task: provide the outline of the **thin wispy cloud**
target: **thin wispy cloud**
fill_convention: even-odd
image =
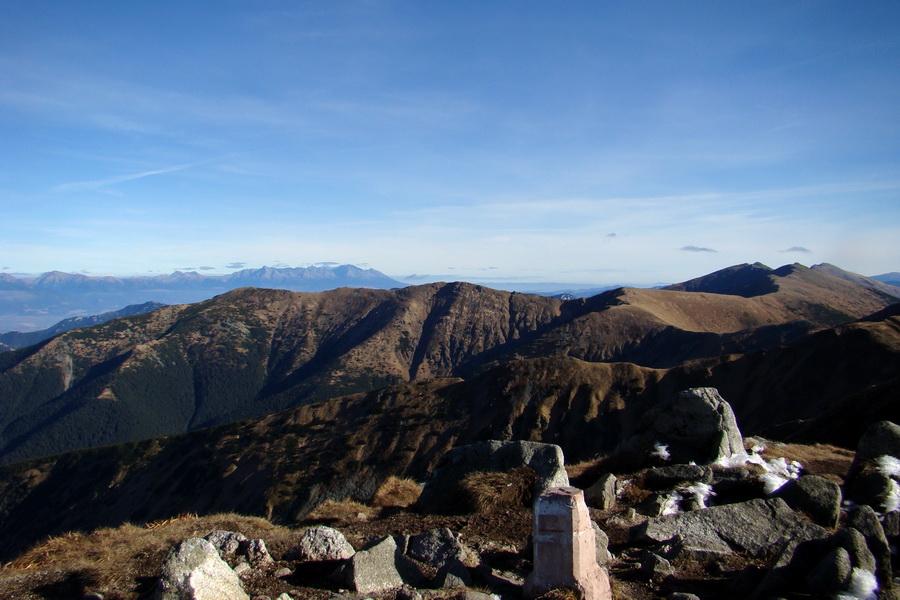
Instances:
[[[795,246],[779,251],[785,253],[797,253],[810,254],[812,251],[807,248],[799,246]]]
[[[95,190],[139,179],[181,171],[194,167],[203,163],[199,162],[177,165],[151,170],[121,175],[98,180],[89,181],[71,182],[57,185],[53,189],[58,192],[74,192]]]
[[[700,247],[692,245],[688,245],[680,248],[681,252],[682,251],[697,253],[717,253],[717,250],[711,248],[705,247]]]

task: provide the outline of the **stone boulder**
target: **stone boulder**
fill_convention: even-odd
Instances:
[[[397,570],[396,565],[397,546],[395,541],[392,537],[388,537],[365,549],[355,553],[340,569],[337,576],[348,588],[360,594],[374,594],[403,587],[404,582]]]
[[[301,562],[315,562],[338,561],[351,558],[356,552],[340,531],[326,526],[316,526],[305,530],[301,535],[297,544],[287,551],[284,556],[285,560],[293,560]]]
[[[878,458],[886,455],[900,458],[900,426],[888,421],[879,421],[871,424],[860,439],[855,456],[847,477],[848,481],[852,480],[866,467],[870,465]]]
[[[692,388],[679,393],[674,397],[655,406],[643,415],[633,436],[622,443],[615,453],[641,465],[653,456],[654,448],[660,445],[667,447],[667,462],[685,464],[693,462],[703,465],[712,463],[721,458],[744,452],[742,437],[730,405],[721,397],[715,388]]]
[[[712,507],[707,509],[671,515],[649,520],[633,528],[632,535],[636,541],[657,543],[677,539],[686,547],[698,550],[708,549],[710,553],[736,551],[755,557],[765,557],[773,554],[789,544],[796,544],[806,540],[824,537],[828,532],[822,527],[808,522],[792,510],[781,498],[759,499],[741,503]]]
[[[437,587],[465,587],[471,585],[472,580],[465,565],[471,555],[471,551],[462,544],[454,533],[448,528],[437,528],[410,538],[406,551],[406,555],[418,561],[428,564],[437,571]]]
[[[590,506],[602,510],[608,510],[613,508],[616,504],[617,499],[616,488],[616,484],[617,480],[614,474],[608,473],[603,475],[593,484],[584,491],[585,502]]]
[[[244,592],[239,579],[232,569],[221,559],[217,550],[209,541],[197,537],[181,541],[170,553],[164,561],[157,589],[154,596],[155,600],[249,600],[249,596]]]
[[[562,450],[558,445],[524,441],[501,441],[491,440],[454,448],[445,454],[427,481],[416,504],[418,510],[426,512],[441,512],[458,510],[460,504],[458,487],[460,482],[469,475],[480,472],[505,472],[525,466],[532,467],[539,478],[534,487],[535,498],[550,487],[569,486],[568,477],[565,470]]]
[[[802,511],[812,518],[816,523],[831,529],[837,527],[841,509],[842,495],[838,485],[823,478],[813,475],[804,475],[799,478],[790,480],[775,492],[774,496],[782,498],[793,509]]]

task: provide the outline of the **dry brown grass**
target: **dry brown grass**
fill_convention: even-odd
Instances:
[[[524,466],[505,472],[485,472],[471,474],[461,481],[459,485],[459,492],[461,508],[470,513],[490,512],[506,508],[518,508],[531,506],[533,499],[533,486],[538,482],[538,476],[532,467]]]
[[[418,499],[422,491],[422,486],[410,478],[401,478],[394,476],[390,476],[382,484],[375,493],[371,502],[374,507],[398,507],[405,508],[414,504]]]
[[[577,591],[570,588],[555,588],[539,596],[536,600],[582,600],[582,595]]]
[[[0,569],[0,598],[43,598],[30,592],[36,579],[51,586],[63,586],[77,574],[77,588],[104,593],[107,598],[136,599],[141,595],[140,582],[158,575],[163,559],[177,542],[189,537],[202,537],[215,530],[222,529],[240,532],[250,538],[265,538],[270,550],[289,546],[297,533],[289,529],[275,526],[263,519],[232,514],[225,514],[203,517],[187,514],[142,525],[126,524],[119,527],[99,529],[91,533],[72,532],[52,537],[36,545]]]
[[[349,500],[337,501],[328,500],[315,508],[306,515],[305,521],[321,521],[337,523],[352,523],[352,522],[369,520],[378,514],[378,509],[358,502]]]

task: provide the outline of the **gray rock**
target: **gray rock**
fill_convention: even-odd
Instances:
[[[423,600],[422,594],[416,589],[412,587],[408,586],[404,586],[397,591],[396,595],[395,600]]]
[[[558,445],[523,441],[500,441],[492,440],[455,448],[446,453],[427,481],[416,504],[417,509],[427,512],[438,512],[458,508],[453,505],[457,498],[459,484],[466,476],[478,472],[504,472],[525,466],[533,468],[539,479],[535,485],[534,494],[536,498],[549,487],[569,486],[569,481],[564,466],[564,457],[561,449]]]
[[[859,568],[875,574],[876,564],[875,558],[868,546],[865,537],[856,529],[851,527],[839,530],[832,536],[831,540],[833,544],[846,550],[851,560],[851,565],[855,568]]]
[[[774,554],[789,544],[796,544],[809,539],[824,537],[826,532],[822,527],[807,522],[791,509],[779,498],[765,500],[759,499],[741,503],[712,507],[705,510],[683,513],[652,519],[633,528],[632,534],[638,541],[663,542],[678,537],[684,544],[695,544],[702,547],[711,543],[720,547],[726,546],[734,551],[744,552],[756,558]]]
[[[849,511],[845,525],[849,528],[853,528],[857,530],[865,537],[867,546],[874,556],[876,563],[875,572],[880,589],[888,590],[893,587],[892,577],[891,556],[889,545],[877,516],[872,508],[866,505],[856,506]]]
[[[450,562],[440,569],[435,578],[434,582],[436,588],[467,588],[471,586],[473,582],[467,568],[460,562]]]
[[[644,483],[646,488],[652,490],[668,490],[687,482],[700,482],[709,484],[712,480],[713,473],[711,467],[692,464],[675,464],[647,469],[644,473]]]
[[[376,544],[364,550],[357,552],[341,567],[339,576],[347,587],[361,594],[372,594],[402,587],[404,583],[395,566],[395,555],[398,547],[392,537],[388,537]]]
[[[850,555],[844,548],[837,547],[827,554],[809,574],[806,580],[811,590],[824,596],[831,596],[842,590],[846,589],[850,582],[852,567]]]
[[[592,521],[591,523],[595,536],[597,551],[597,563],[603,566],[612,560],[612,556],[609,551],[608,547],[609,541],[608,535],[600,527],[596,522]]]
[[[260,539],[254,539],[241,543],[239,552],[246,557],[250,564],[254,567],[260,567],[266,565],[272,564],[274,561],[267,549],[264,540]]]
[[[661,517],[665,514],[669,514],[677,507],[680,496],[673,491],[668,492],[662,492],[653,494],[637,506],[640,513],[651,518]]]
[[[652,552],[645,552],[642,556],[640,569],[643,576],[652,581],[658,582],[675,573],[675,569],[668,560]]]
[[[851,480],[868,465],[881,456],[888,455],[900,458],[900,426],[888,421],[880,421],[870,425],[860,440],[847,479]]]
[[[240,533],[223,530],[215,530],[203,538],[210,542],[216,549],[222,558],[227,558],[236,556],[240,548],[242,543],[249,541],[247,537]]]
[[[158,587],[154,596],[155,600],[249,600],[249,596],[243,591],[237,574],[221,559],[217,550],[209,541],[198,538],[190,538],[179,543],[170,553],[163,564]]]
[[[715,388],[693,388],[680,392],[677,396],[654,407],[642,416],[635,435],[622,443],[616,453],[625,456],[649,456],[654,444],[660,443],[668,447],[670,462],[684,464],[690,463],[707,464],[714,462],[720,458],[743,452],[743,441],[730,405],[721,397]]]
[[[234,573],[240,577],[241,576],[253,570],[251,566],[246,562],[241,561],[233,569]]]
[[[469,553],[468,549],[462,544],[454,533],[448,528],[436,528],[422,534],[410,537],[407,549],[407,555],[415,559],[429,564],[438,569],[442,568],[449,564],[457,562],[465,562]]]
[[[295,560],[301,562],[315,562],[344,560],[352,557],[356,552],[340,531],[326,526],[316,526],[303,531],[297,543],[289,550],[284,555],[285,560]]]
[[[666,597],[666,600],[700,600],[700,598],[694,594],[681,592],[673,592]]]
[[[889,538],[900,536],[900,511],[895,510],[885,514],[882,520],[882,525],[886,537]]]
[[[493,595],[475,590],[466,589],[450,597],[448,600],[496,600]]]
[[[287,577],[293,574],[293,572],[290,568],[282,567],[274,571],[273,577],[278,578],[282,578]]]
[[[592,485],[584,491],[585,502],[590,506],[602,510],[608,510],[614,507],[616,503],[616,478],[614,474],[608,473],[603,475]]]
[[[882,511],[888,508],[890,498],[894,492],[894,484],[890,476],[874,471],[863,471],[845,485],[848,498],[859,504],[869,505]]]
[[[832,530],[837,527],[841,509],[842,495],[838,485],[815,475],[804,475],[799,478],[790,480],[775,492],[774,496],[782,498],[791,508],[802,511],[808,515],[817,523]]]

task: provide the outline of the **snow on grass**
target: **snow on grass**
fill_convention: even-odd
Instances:
[[[707,508],[707,503],[710,497],[715,495],[711,485],[701,482],[695,482],[687,486],[678,489],[678,493],[683,497],[681,498],[693,497],[699,508]]]
[[[799,477],[803,469],[802,464],[796,461],[789,462],[782,457],[766,461],[759,453],[765,448],[755,444],[749,455],[745,452],[736,453],[729,457],[723,457],[717,460],[714,464],[722,467],[731,468],[754,464],[762,468],[766,472],[759,477],[763,485],[766,493],[770,495],[790,480]],[[900,501],[900,495],[897,500]]]

